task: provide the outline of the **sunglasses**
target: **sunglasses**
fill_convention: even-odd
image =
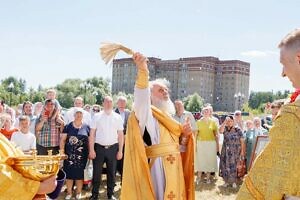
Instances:
[[[93,109],[93,112],[99,112],[101,111],[97,109]]]

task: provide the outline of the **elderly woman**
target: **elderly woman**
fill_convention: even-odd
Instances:
[[[254,128],[256,136],[261,135],[267,135],[268,133],[268,131],[262,127],[261,123],[261,119],[258,117],[254,117],[253,120]]]
[[[216,122],[211,118],[210,117],[210,110],[209,106],[203,108],[202,113],[203,117],[199,120],[196,122],[198,129],[197,133],[196,134],[197,141],[196,154],[196,162],[197,180],[197,184],[198,184],[201,178],[202,171],[203,172],[205,172],[207,176],[206,180],[208,184],[211,183],[211,179],[210,174],[212,172],[216,172],[217,170],[217,151],[218,145],[216,141],[217,135],[217,130],[218,128]]]
[[[246,146],[246,161],[247,169],[249,170],[252,152],[255,144],[256,138],[255,130],[254,129],[254,125],[252,120],[247,120],[246,123],[246,129],[244,135]]]
[[[12,124],[14,126],[15,126],[16,118],[16,113],[14,109],[8,106],[6,106],[5,111],[5,112],[11,116]]]
[[[72,190],[74,179],[76,186],[76,199],[81,199],[81,192],[83,184],[84,174],[84,169],[86,165],[89,151],[88,148],[90,127],[87,124],[83,123],[83,112],[84,112],[82,108],[76,108],[74,115],[74,120],[65,126],[61,138],[60,149],[65,152],[66,155],[68,155],[68,159],[64,161],[64,170],[66,173],[67,196],[64,198],[68,200],[72,198]]]
[[[220,133],[224,135],[224,139],[220,158],[220,176],[223,177],[225,183],[224,186],[227,187],[231,183],[233,188],[237,188],[237,182],[239,178],[237,175],[237,164],[239,160],[240,159],[244,158],[245,154],[245,147],[242,130],[238,127],[234,127],[234,118],[232,115],[228,116],[227,116],[220,128]]]
[[[43,109],[43,103],[41,102],[36,102],[34,105],[34,110],[33,115],[38,117],[41,113]]]
[[[18,129],[18,128],[13,127],[12,123],[12,119],[10,115],[5,113],[1,115],[2,120],[4,121],[3,125],[0,130],[0,134],[1,133],[9,140],[10,140],[13,133],[19,130]]]

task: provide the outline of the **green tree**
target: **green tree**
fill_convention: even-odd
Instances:
[[[26,81],[23,79],[19,79],[19,80],[16,78],[12,76],[9,77],[4,79],[3,78],[2,83],[3,87],[9,92],[11,92],[11,91],[16,95],[20,93],[25,93],[26,89]],[[9,87],[12,83],[12,88],[9,88]]]
[[[203,106],[204,105],[204,101],[202,97],[199,96],[198,93],[193,93],[195,94],[190,95],[183,100],[184,101],[185,109],[191,112],[199,112]]]
[[[284,99],[288,97],[291,92],[288,90],[286,90],[282,92],[281,91],[277,91],[274,95],[274,100],[280,99]]]
[[[63,83],[56,85],[55,89],[57,90],[57,98],[59,101],[62,107],[68,108],[73,106],[74,99],[75,97],[80,95],[81,93],[80,89],[80,85],[82,82],[82,80],[80,79],[66,79]]]
[[[45,92],[42,88],[42,90],[33,90],[35,89],[31,87],[26,95],[25,99],[34,103],[37,102],[43,102],[45,99]]]
[[[89,86],[90,84],[90,89],[88,95],[91,96],[95,96],[92,98],[96,100],[95,103],[100,105],[103,103],[105,95],[110,95],[110,92],[109,81],[104,79],[105,78],[99,77],[91,77],[93,78],[86,79],[85,83],[86,82]]]
[[[255,92],[251,91],[249,98],[249,107],[253,109],[255,109],[259,108],[261,104],[269,102],[273,102],[274,98],[274,96],[272,92]]]
[[[2,87],[1,98],[4,98],[7,104],[16,105],[23,102],[23,100],[26,94],[26,81],[23,79],[17,79],[16,77],[10,76],[10,77],[3,79],[1,85]]]
[[[110,90],[108,82],[101,77],[92,77],[94,78],[89,78],[85,80],[77,79],[67,79],[62,83],[57,85],[55,88],[57,91],[57,98],[62,106],[63,107],[68,108],[73,106],[74,98],[78,96],[80,96],[85,100],[85,104],[96,104],[94,103],[101,105],[105,96],[110,94]]]
[[[283,93],[283,98],[287,98],[291,93],[291,91],[287,90],[286,89]]]
[[[9,97],[9,93],[5,88],[3,84],[1,84],[0,87],[0,99],[5,101],[6,103],[8,101]]]
[[[254,116],[257,116],[263,114],[264,110],[259,109],[261,108],[253,109],[250,108],[248,103],[244,103],[242,108],[243,112],[247,112],[249,113],[251,117],[250,118]]]
[[[30,101],[34,103],[37,102],[43,102],[45,99],[45,92],[41,91],[35,91],[30,99],[32,100]]]

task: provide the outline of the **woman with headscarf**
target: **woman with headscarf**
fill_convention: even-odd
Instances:
[[[76,200],[81,199],[81,192],[83,184],[84,174],[84,169],[86,165],[88,157],[89,149],[88,150],[90,128],[87,124],[83,122],[83,114],[84,110],[81,108],[76,108],[74,115],[74,120],[65,126],[63,132],[61,136],[60,146],[60,150],[65,152],[68,157],[64,162],[64,170],[66,173],[67,196],[64,198],[67,200],[72,198],[72,189],[74,181],[76,186]]]
[[[245,147],[243,135],[242,131],[238,126],[234,127],[234,118],[232,115],[228,115],[220,128],[220,134],[224,134],[224,138],[220,159],[220,175],[224,180],[225,184],[224,185],[226,188],[231,183],[233,188],[237,188],[237,182],[239,179],[237,171],[237,165],[240,159],[244,159],[245,155]]]
[[[255,130],[254,129],[254,125],[252,120],[247,120],[246,123],[246,129],[244,135],[246,147],[246,156],[247,170],[249,170],[252,152],[255,144],[256,138]]]

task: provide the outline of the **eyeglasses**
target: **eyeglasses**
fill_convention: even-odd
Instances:
[[[93,109],[93,112],[99,112],[101,111],[97,109]]]

